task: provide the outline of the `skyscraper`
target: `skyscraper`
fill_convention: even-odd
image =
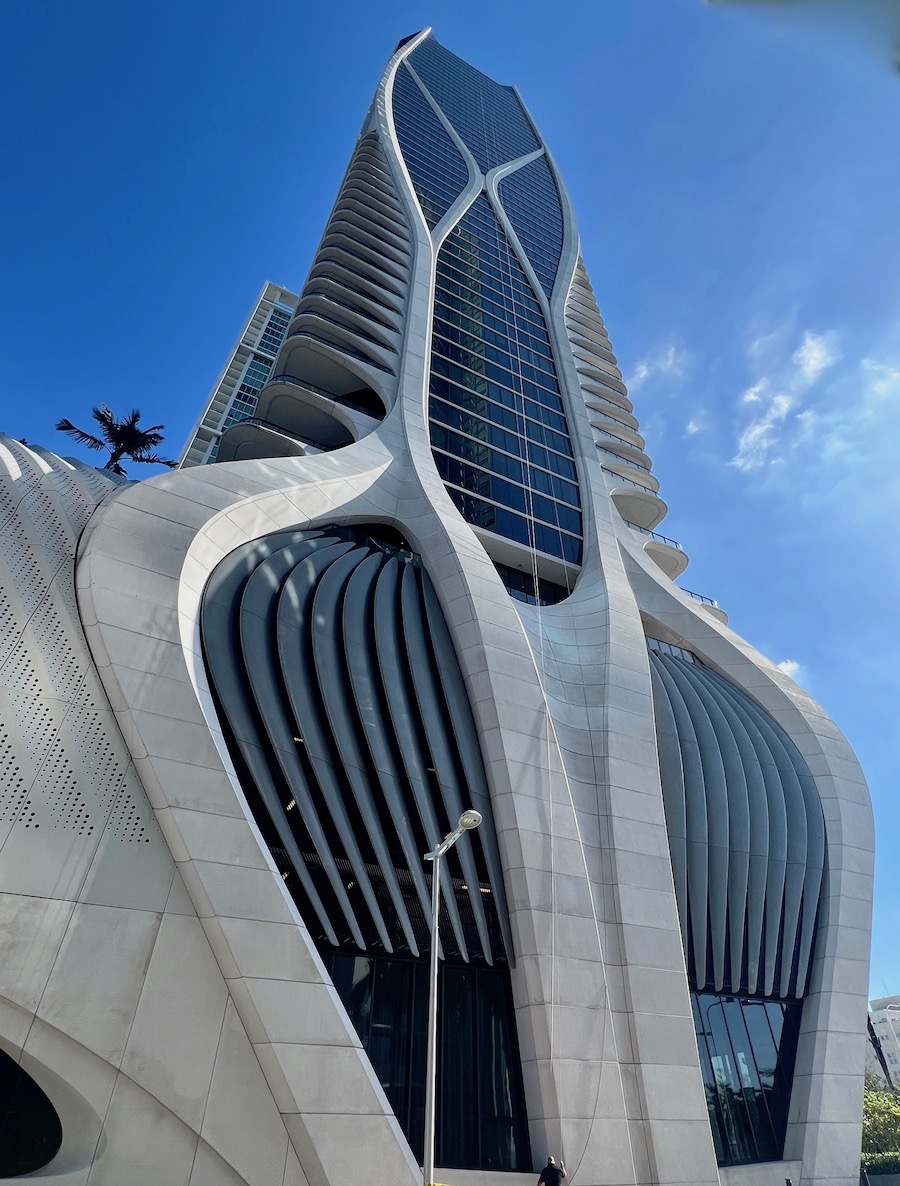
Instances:
[[[255,411],[259,392],[271,375],[273,362],[282,343],[298,299],[297,295],[268,281],[263,287],[239,336],[182,451],[179,464],[182,469],[217,460],[221,433],[236,423],[252,420]]]
[[[67,608],[60,631],[85,672],[88,701],[75,680],[50,662],[59,631],[38,634],[20,574],[20,637],[42,658],[34,667],[37,692],[63,708],[68,750],[81,762],[59,803],[53,782],[30,776],[27,699],[9,749],[26,771],[8,816],[12,908],[17,934],[36,917],[43,940],[36,962],[22,944],[9,975],[17,1009],[1,1033],[46,1101],[33,1105],[58,1156],[91,1157],[102,1181],[131,1159],[149,1181],[419,1182],[430,881],[422,859],[467,808],[485,819],[447,856],[441,882],[441,1018],[438,1162],[442,1181],[515,1183],[548,1152],[563,1156],[573,1185],[857,1181],[871,902],[872,814],[858,764],[835,726],[800,688],[729,629],[716,605],[673,584],[688,562],[680,546],[654,530],[667,513],[581,255],[567,191],[517,91],[497,84],[439,45],[428,31],[404,40],[390,58],[252,422],[223,426],[216,462],[105,494],[94,478],[4,444],[11,482],[46,491],[47,505],[19,501],[25,537],[48,554],[78,539],[78,616],[68,586],[56,593]],[[52,1125],[53,1110],[93,1107],[103,1138],[88,1156],[67,1146]],[[79,991],[102,953],[109,966],[95,1001]],[[93,1074],[109,1066],[113,1104],[102,1105]],[[29,900],[52,883],[51,908]]]

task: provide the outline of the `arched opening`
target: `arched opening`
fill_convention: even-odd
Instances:
[[[62,1143],[62,1125],[54,1106],[40,1087],[23,1068],[4,1052],[0,1051],[0,1177],[6,1178],[27,1175],[47,1165],[56,1155]]]

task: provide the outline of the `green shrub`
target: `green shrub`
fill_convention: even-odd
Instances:
[[[884,1154],[893,1155],[900,1150],[900,1096],[890,1091],[865,1089],[864,1094],[863,1109],[862,1150],[865,1157],[875,1154]]]
[[[884,1174],[900,1174],[900,1152],[885,1152],[877,1153],[862,1154],[862,1165],[871,1177]]]

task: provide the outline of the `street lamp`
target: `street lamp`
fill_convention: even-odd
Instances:
[[[423,1166],[423,1186],[434,1186],[435,1122],[437,1049],[437,1017],[440,884],[440,860],[458,841],[464,833],[480,826],[483,818],[479,811],[472,809],[466,811],[460,816],[457,827],[451,832],[430,852],[424,854],[423,860],[433,862],[432,889],[432,911],[429,996],[426,1049],[425,1140]]]

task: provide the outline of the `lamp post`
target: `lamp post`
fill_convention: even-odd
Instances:
[[[432,887],[432,912],[429,995],[426,1048],[425,1122],[423,1169],[423,1186],[434,1186],[435,1124],[437,1053],[437,1022],[440,885],[440,860],[458,841],[466,831],[476,829],[482,822],[482,814],[476,810],[467,810],[460,816],[457,827],[451,832],[430,852],[424,854],[423,860],[433,862]]]

